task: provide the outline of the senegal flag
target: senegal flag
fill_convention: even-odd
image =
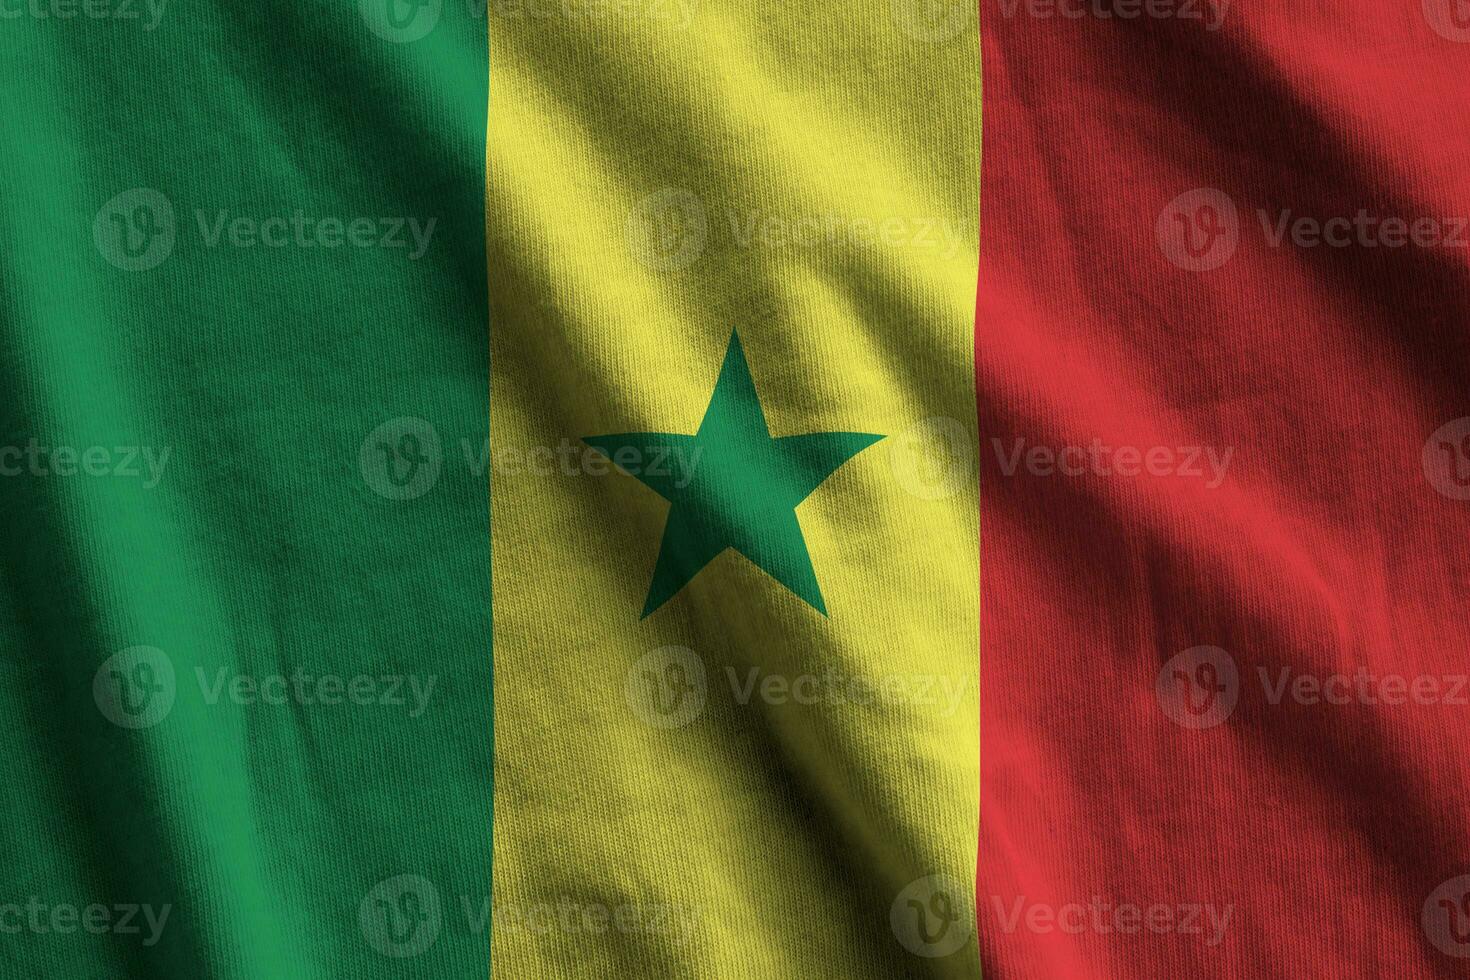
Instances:
[[[1460,976],[1470,958],[1470,615],[1470,0],[1255,4],[1208,0],[968,0],[858,0],[825,6],[729,0],[0,0],[0,787],[0,979],[313,980],[356,978],[946,980]]]

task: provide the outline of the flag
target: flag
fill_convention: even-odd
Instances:
[[[488,170],[491,321],[491,479],[496,685],[494,971],[506,977],[709,976],[977,976],[973,897],[978,798],[978,557],[972,328],[978,241],[979,55],[974,6],[869,2],[830,9],[648,2],[601,7],[517,7],[492,18]]]

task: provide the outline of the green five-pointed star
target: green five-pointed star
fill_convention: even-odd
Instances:
[[[715,390],[697,434],[637,433],[588,437],[583,441],[668,500],[671,505],[643,614],[646,618],[686,585],[707,564],[730,547],[738,551],[825,616],[826,608],[794,509],[836,469],[883,436],[862,433],[832,432],[772,438],[738,336],[732,335]]]

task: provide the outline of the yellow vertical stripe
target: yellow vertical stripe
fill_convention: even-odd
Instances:
[[[493,969],[505,978],[977,976],[972,899],[978,800],[978,548],[972,334],[977,256],[980,73],[975,8],[932,0],[857,0],[838,8],[670,0],[491,5],[491,102],[488,158],[492,325],[492,519],[496,680],[496,763]],[[772,436],[838,431],[886,436],[835,471],[796,510],[829,616],[823,616],[738,552],[724,552],[658,611],[640,620],[670,503],[581,444],[582,436],[635,432],[696,433],[709,404],[732,331],[738,331]]]

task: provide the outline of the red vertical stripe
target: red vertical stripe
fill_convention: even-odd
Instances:
[[[1470,227],[1470,2],[1317,0],[1226,6],[1219,0],[987,0],[983,10],[985,149],[977,361],[982,453],[982,817],[977,911],[987,978],[1459,976],[1470,963],[1470,820]]]

